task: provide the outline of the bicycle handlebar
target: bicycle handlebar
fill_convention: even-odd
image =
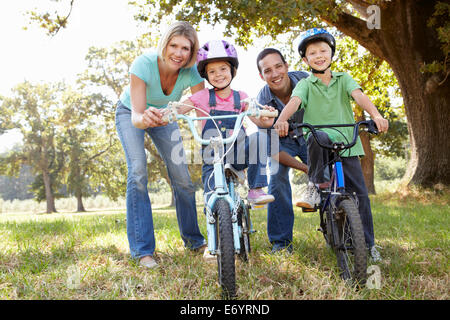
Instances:
[[[356,123],[352,124],[341,124],[319,125],[311,125],[307,123],[293,124],[292,125],[293,128],[305,128],[309,129],[313,136],[315,140],[319,145],[320,147],[337,151],[342,150],[348,149],[352,147],[356,144],[360,126],[365,126],[368,132],[374,134],[378,134],[378,130],[374,121],[372,120],[367,120],[363,121],[360,121]],[[316,133],[316,129],[327,128],[335,128],[338,127],[354,127],[353,134],[353,138],[351,142],[347,144],[340,142],[335,142],[331,144],[324,144],[320,142],[318,138]]]
[[[192,117],[177,113],[176,108],[185,104],[178,102],[169,102],[162,118],[163,122],[172,122],[179,119],[186,120],[193,135],[196,140],[203,145],[209,145],[211,141],[210,139],[204,139],[199,136],[197,131],[195,128],[193,121],[214,119],[237,118],[234,126],[233,133],[230,137],[221,139],[223,144],[229,144],[237,138],[242,121],[245,116],[249,116],[258,118],[263,117],[272,117],[274,118],[278,116],[278,110],[272,111],[257,108],[257,102],[252,98],[248,98],[241,101],[248,103],[249,105],[248,109],[245,111],[236,115],[212,116],[209,115],[205,117]],[[221,133],[220,136],[222,138]]]

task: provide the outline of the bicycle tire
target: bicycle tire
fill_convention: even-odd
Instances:
[[[217,219],[216,228],[219,252],[217,256],[219,280],[224,298],[228,299],[234,297],[236,294],[235,261],[235,254],[231,216],[231,211],[228,202],[223,199],[218,199],[215,205],[215,212]]]
[[[247,262],[248,260],[248,256],[251,250],[250,239],[250,234],[249,236],[250,229],[249,212],[246,205],[242,201],[238,210],[238,224],[241,228],[242,232],[240,236],[240,252],[238,256],[242,261]]]
[[[327,245],[332,248],[334,248],[334,241],[332,232],[331,219],[331,213],[329,209],[327,209],[322,213],[322,219],[320,231],[322,232]]]
[[[343,199],[339,204],[335,213],[337,233],[338,237],[335,249],[338,265],[341,271],[341,278],[350,281],[354,284],[359,285],[365,284],[367,277],[367,253],[363,228],[358,210],[354,202],[348,199]]]

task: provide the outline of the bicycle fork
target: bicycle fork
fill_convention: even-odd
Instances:
[[[216,225],[218,222],[219,217],[214,217],[213,208],[214,210],[215,203],[218,199],[222,199],[226,200],[230,208],[230,213],[231,213],[234,248],[236,253],[240,253],[240,248],[239,231],[237,215],[238,205],[238,199],[233,199],[231,195],[235,195],[234,183],[230,183],[229,188],[227,185],[224,173],[224,169],[219,152],[219,147],[220,139],[212,138],[211,142],[214,152],[214,175],[215,189],[208,201],[206,207],[206,218],[208,242],[208,249],[211,254],[215,255],[219,253],[218,251],[216,233]]]
[[[344,174],[342,165],[342,161],[340,159],[335,162],[331,168],[330,167],[332,173],[331,180],[331,189],[328,193],[320,208],[320,223],[321,227],[320,231],[326,230],[327,236],[331,242],[333,246],[337,245],[339,242],[338,235],[335,231],[336,222],[335,209],[340,198],[345,192],[345,187]],[[327,230],[327,224],[326,226],[323,216],[327,215],[325,220],[330,222],[329,225],[331,228],[331,230]]]

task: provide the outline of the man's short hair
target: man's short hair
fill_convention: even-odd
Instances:
[[[271,54],[275,54],[274,53],[279,55],[283,63],[286,63],[285,59],[281,52],[278,50],[274,48],[265,48],[258,54],[257,59],[257,67],[259,71],[260,74],[261,72],[261,68],[259,65],[260,60],[264,59],[267,55]]]

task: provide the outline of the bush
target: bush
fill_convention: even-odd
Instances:
[[[388,157],[378,156],[375,160],[375,180],[393,180],[402,178],[406,172],[406,168],[407,164],[406,159],[401,158],[397,157]]]

